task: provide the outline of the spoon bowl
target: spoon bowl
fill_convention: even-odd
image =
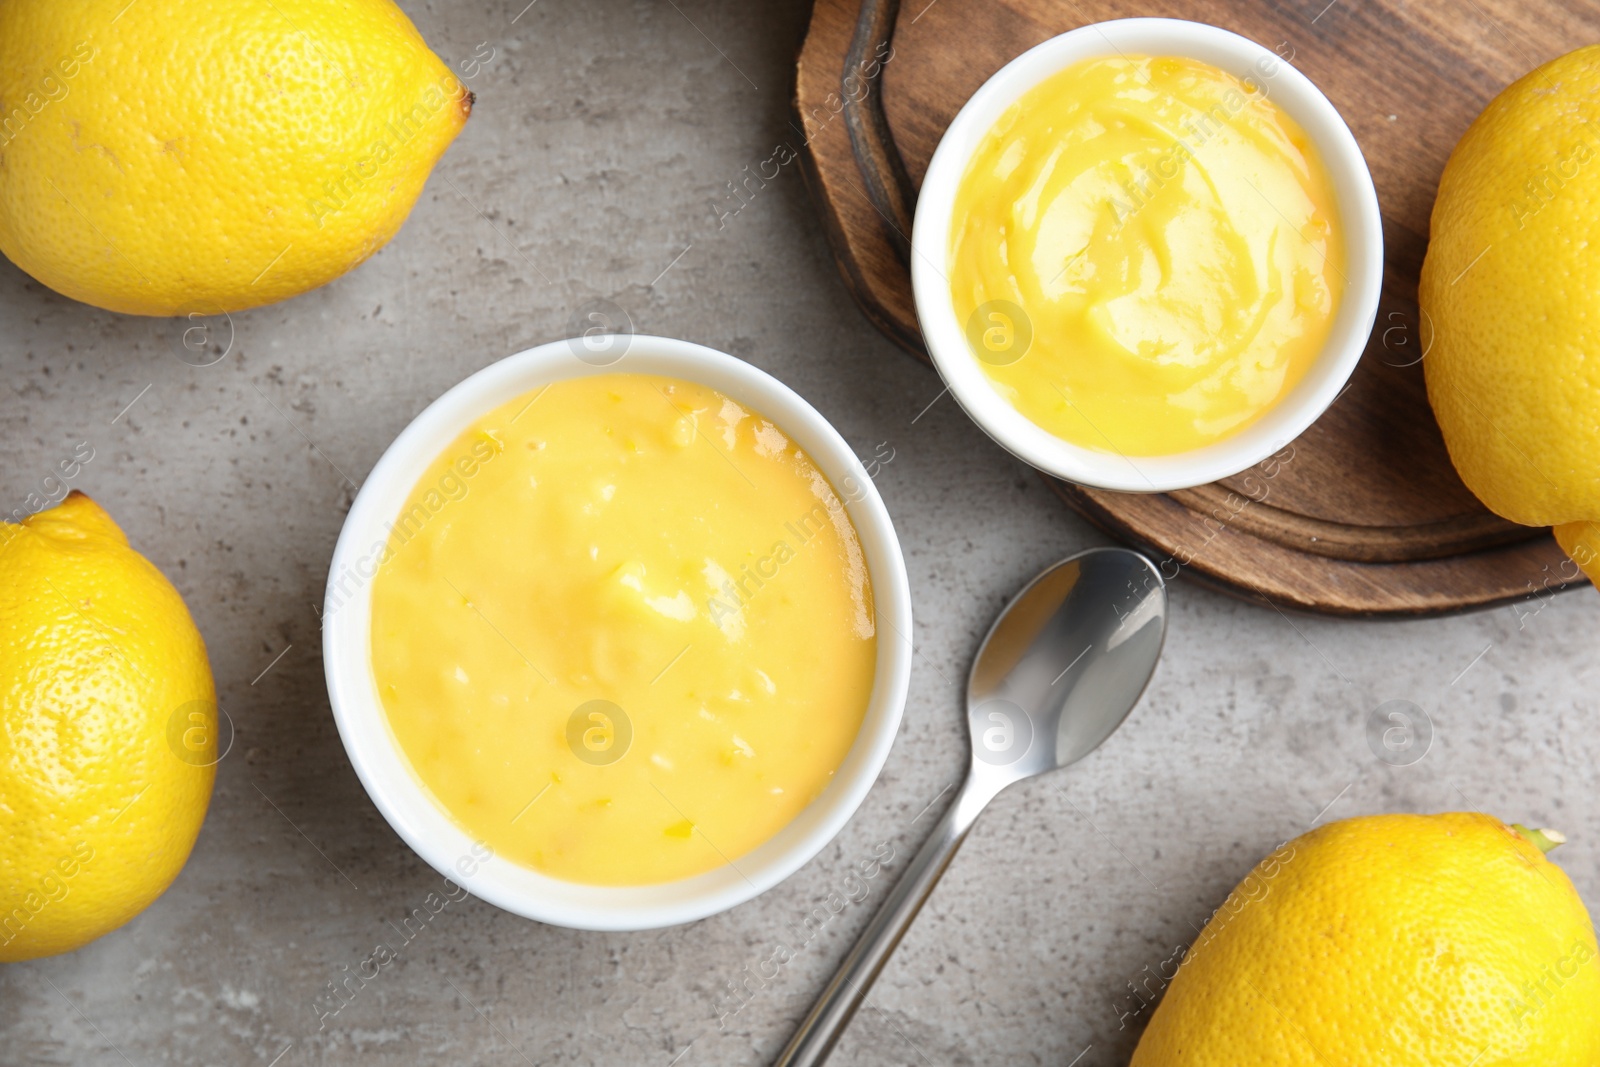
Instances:
[[[1077,762],[1098,748],[1125,720],[1146,689],[1163,647],[1167,616],[1166,589],[1158,569],[1143,555],[1123,548],[1096,548],[1074,555],[1045,570],[1021,590],[1002,611],[981,644],[969,676],[966,698],[972,757],[967,780],[777,1060],[776,1067],[815,1067],[823,1063],[984,807],[1002,790],[1013,783]]]
[[[1145,690],[1160,654],[1165,635],[1165,589],[1158,571],[1144,556],[1121,548],[1093,549],[1060,562],[1038,575],[1002,610],[981,645],[968,679],[967,700],[974,773],[1005,784],[1076,762],[1095,750],[1120,726]]]

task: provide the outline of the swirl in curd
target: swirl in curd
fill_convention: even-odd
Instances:
[[[1242,431],[1279,401],[1301,380],[1326,342],[1344,290],[1344,250],[1332,184],[1309,136],[1270,98],[1267,85],[1185,57],[1114,56],[1083,61],[1048,78],[1014,103],[980,142],[958,188],[949,259],[949,278],[957,313],[978,361],[997,392],[1046,432],[1083,447],[1130,456],[1169,455],[1196,449]]]

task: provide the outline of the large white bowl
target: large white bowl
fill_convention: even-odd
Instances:
[[[910,596],[904,561],[889,515],[868,474],[846,442],[813,407],[774,377],[730,355],[683,341],[644,336],[554,342],[511,356],[472,375],[431,404],[394,441],[368,477],[349,512],[333,556],[323,622],[325,669],[335,721],[355,770],[372,799],[394,829],[430,866],[490,903],[514,913],[556,925],[594,930],[640,930],[688,922],[737,906],[781,881],[821,851],[855,812],[881,770],[901,721],[912,661]],[[391,524],[427,466],[472,423],[507,401],[553,381],[611,372],[634,372],[675,377],[709,386],[766,415],[810,455],[839,493],[861,538],[873,586],[879,635],[873,692],[859,735],[826,791],[775,837],[728,865],[688,879],[644,887],[595,887],[554,879],[493,855],[449,818],[411,772],[385,720],[374,681],[369,650],[371,577]]]
[[[1173,19],[1138,18],[1095,23],[1057,36],[1020,55],[991,77],[956,115],[932,157],[919,196],[912,239],[912,278],[918,319],[934,364],[959,404],[998,444],[1035,467],[1078,484],[1131,492],[1152,492],[1197,486],[1238,473],[1276,453],[1305,430],[1336,399],[1358,363],[1375,323],[1383,273],[1383,241],[1377,197],[1362,152],[1337,110],[1309,80],[1285,60],[1253,41],[1213,26]],[[997,392],[975,358],[955,310],[946,274],[956,194],[972,154],[1005,110],[1029,90],[1060,70],[1086,59],[1118,54],[1186,57],[1204,61],[1258,85],[1304,129],[1317,148],[1334,187],[1346,250],[1347,285],[1326,345],[1297,387],[1242,432],[1202,448],[1174,455],[1131,458],[1081,447],[1053,435],[1024,416]]]

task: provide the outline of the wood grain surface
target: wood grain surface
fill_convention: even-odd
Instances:
[[[1452,148],[1475,116],[1508,83],[1539,64],[1600,37],[1600,3],[1514,2],[1510,0],[1313,0],[1157,0],[1136,7],[1108,0],[818,0],[797,69],[795,107],[804,133],[806,173],[846,283],[868,318],[899,345],[926,361],[911,295],[906,253],[917,187],[943,131],[971,94],[1009,59],[1050,37],[1090,22],[1139,15],[1187,18],[1224,27],[1265,45],[1311,78],[1339,109],[1366,155],[1381,203],[1386,250],[1385,280],[1376,328],[1349,387],[1324,416],[1277,458],[1223,482],[1168,494],[1124,494],[1049,481],[1061,498],[1100,529],[1145,548],[1176,572],[1277,607],[1350,615],[1423,615],[1487,607],[1567,587],[1573,570],[1547,530],[1512,525],[1484,510],[1455,474],[1426,400],[1421,365],[1428,333],[1415,302],[1437,180]]]

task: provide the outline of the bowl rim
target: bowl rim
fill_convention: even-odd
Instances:
[[[1086,486],[1135,493],[1161,492],[1198,486],[1237,474],[1277,453],[1307,429],[1341,394],[1369,342],[1377,316],[1383,276],[1383,235],[1377,195],[1362,151],[1337,109],[1309,79],[1280,55],[1249,39],[1217,26],[1170,18],[1129,18],[1089,24],[1046,40],[1005,64],[968,100],[945,131],[931,159],[918,197],[911,242],[912,286],[918,319],[932,361],[960,406],[997,444],[1045,473]],[[1182,56],[1203,61],[1259,84],[1308,133],[1333,184],[1346,246],[1345,292],[1323,351],[1291,392],[1244,430],[1200,448],[1172,455],[1132,457],[1085,448],[1052,435],[1017,410],[997,392],[969,349],[945,274],[956,193],[974,150],[1008,106],[1049,76],[1084,59],[1127,53]]]
[[[430,866],[477,897],[513,913],[557,926],[602,931],[644,930],[694,921],[742,904],[782,881],[822,851],[854,814],[881,772],[901,723],[911,671],[911,599],[903,555],[889,513],[862,462],[834,427],[795,391],[765,371],[723,352],[687,341],[645,335],[613,334],[596,350],[585,337],[549,342],[499,360],[473,373],[429,404],[390,444],[361,486],[342,527],[331,561],[323,611],[323,661],[333,716],[346,752],[367,794],[399,836]],[[739,859],[690,878],[644,886],[590,886],[554,879],[497,855],[452,820],[411,771],[384,718],[369,662],[371,579],[389,527],[428,466],[477,419],[513,398],[555,381],[607,373],[659,374],[710,386],[765,416],[808,453],[839,494],[862,542],[873,587],[878,638],[873,688],[860,731],[829,786],[778,834]]]

